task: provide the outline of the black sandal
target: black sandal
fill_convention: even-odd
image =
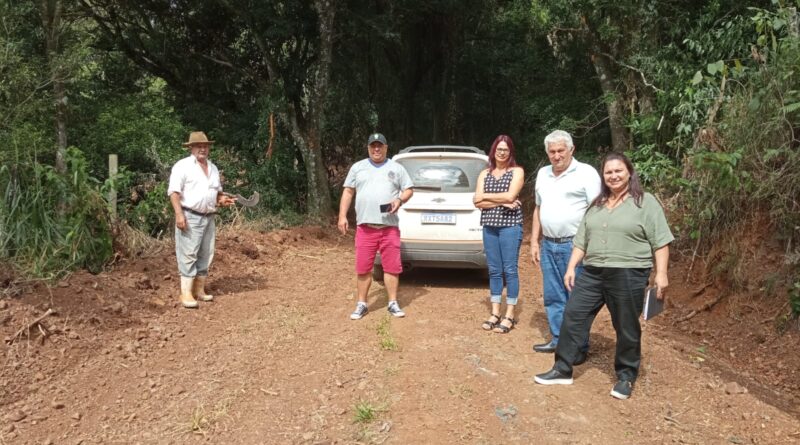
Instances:
[[[495,325],[495,329],[500,329],[498,330],[493,330],[493,332],[499,333],[506,334],[512,329],[513,329],[517,321],[514,319],[505,316],[500,320],[506,320],[510,321],[511,325],[510,326],[506,326],[500,323],[496,323]]]
[[[501,316],[497,314],[491,314],[490,319],[483,322],[482,327],[483,329],[487,331],[491,331],[497,326],[501,319]],[[496,319],[496,321],[491,321],[491,317]]]

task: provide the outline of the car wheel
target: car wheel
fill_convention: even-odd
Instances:
[[[383,282],[384,280],[384,271],[382,265],[376,264],[374,264],[373,267],[372,274],[373,280]]]

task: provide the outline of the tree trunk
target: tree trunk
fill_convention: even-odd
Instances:
[[[61,0],[41,0],[40,4],[42,21],[46,42],[46,53],[50,71],[50,79],[53,85],[53,100],[55,107],[56,146],[55,167],[58,172],[65,173],[66,167],[67,127],[66,123],[67,113],[67,97],[64,79],[64,72],[60,58],[61,54],[61,46],[60,42],[63,5]]]
[[[591,59],[596,72],[599,78],[601,89],[604,94],[610,126],[613,150],[621,153],[632,148],[632,139],[629,131],[625,124],[625,102],[624,98],[617,90],[617,81],[615,73],[611,64],[606,56],[599,54],[592,54]]]
[[[319,133],[319,128],[303,128],[298,119],[297,112],[291,109],[287,114],[279,114],[287,124],[300,151],[305,165],[307,184],[307,213],[310,218],[322,222],[332,217],[333,213],[332,203],[326,170],[323,161]]]
[[[333,209],[326,168],[323,161],[321,139],[326,98],[329,84],[334,34],[334,22],[336,9],[335,0],[315,0],[314,6],[318,14],[319,27],[319,58],[316,63],[305,125],[301,125],[300,116],[300,110],[295,107],[290,107],[293,116],[289,116],[293,136],[297,142],[305,163],[307,180],[307,212],[310,217],[323,221],[333,216]]]

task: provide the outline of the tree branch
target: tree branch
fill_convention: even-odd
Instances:
[[[663,92],[665,91],[657,87],[652,83],[648,82],[645,76],[645,74],[642,70],[617,60],[611,55],[605,52],[599,53],[606,57],[613,62],[618,65],[628,69],[636,72],[640,74],[643,84],[653,89],[658,92]]]

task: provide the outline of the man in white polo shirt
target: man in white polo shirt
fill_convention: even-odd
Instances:
[[[172,168],[167,193],[174,211],[176,223],[175,240],[177,263],[180,276],[181,291],[179,299],[184,308],[198,308],[197,298],[203,301],[211,301],[214,297],[205,293],[205,282],[213,259],[215,239],[215,215],[218,206],[231,206],[236,200],[223,194],[219,170],[209,159],[209,152],[212,143],[203,132],[191,132],[188,142],[182,144],[191,152],[189,156],[178,161]]]
[[[544,304],[552,337],[548,342],[532,346],[536,352],[553,353],[557,346],[565,306],[569,297],[569,293],[563,282],[573,245],[572,240],[587,209],[600,192],[601,180],[595,168],[574,158],[574,143],[569,133],[557,129],[544,139],[545,149],[551,165],[541,168],[538,172],[535,185],[535,199],[536,205],[532,220],[531,253],[534,264],[539,265],[542,271]],[[585,361],[585,354],[574,364],[579,364]],[[580,273],[580,266],[576,271],[576,275]]]

